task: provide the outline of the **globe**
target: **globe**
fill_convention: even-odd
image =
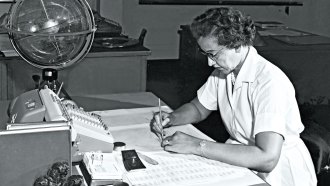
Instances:
[[[88,4],[85,0],[16,0],[16,2],[10,7],[7,27],[10,40],[14,48],[23,59],[35,67],[43,69],[47,68],[56,69],[56,70],[65,68],[77,63],[86,56],[92,44],[96,28],[92,11]]]

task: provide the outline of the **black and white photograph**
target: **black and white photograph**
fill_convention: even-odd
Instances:
[[[0,186],[330,186],[330,48],[330,1],[296,0],[0,0]]]

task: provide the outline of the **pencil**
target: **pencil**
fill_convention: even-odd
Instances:
[[[158,99],[159,111],[160,125],[161,129],[160,127],[161,131],[160,130],[161,133],[161,140],[163,140],[163,131],[162,120],[162,116],[161,103],[160,98]]]

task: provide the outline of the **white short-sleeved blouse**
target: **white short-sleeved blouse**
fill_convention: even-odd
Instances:
[[[258,54],[254,47],[250,47],[249,53],[236,79],[234,87],[233,87],[230,75],[224,77],[219,70],[214,70],[204,85],[198,90],[197,95],[199,100],[204,107],[210,110],[215,110],[219,109],[221,116],[227,130],[231,137],[226,143],[239,143],[247,145],[255,145],[255,135],[261,132],[271,131],[281,134],[285,139],[280,159],[274,170],[270,174],[262,173],[257,174],[273,186],[316,185],[316,177],[314,167],[309,153],[299,135],[304,129],[304,127],[301,121],[294,88],[287,76],[277,67]]]

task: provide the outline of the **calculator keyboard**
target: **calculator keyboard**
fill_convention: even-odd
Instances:
[[[91,137],[95,139],[96,139],[107,142],[112,143],[114,142],[113,136],[111,134],[108,127],[102,120],[101,116],[91,112],[87,112],[82,109],[70,104],[66,104],[65,107],[72,122],[73,127],[76,131],[79,134]]]

